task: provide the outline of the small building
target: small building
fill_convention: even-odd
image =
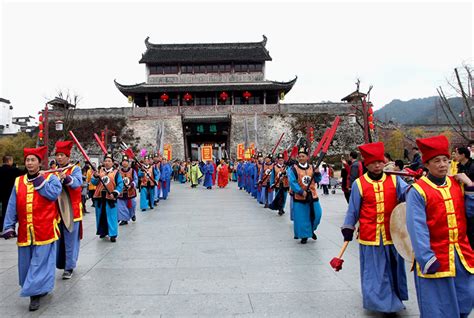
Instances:
[[[13,112],[13,106],[12,106],[10,101],[6,99],[2,98],[0,98],[0,135],[12,135],[16,134],[21,131],[20,130],[20,126],[14,121],[12,116]]]
[[[31,116],[25,116],[23,117],[13,117],[13,123],[19,126],[21,131],[30,134],[34,132],[38,129],[38,125],[35,120],[36,120],[35,117]]]

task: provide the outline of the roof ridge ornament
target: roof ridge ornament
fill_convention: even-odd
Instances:
[[[263,38],[262,42],[261,42],[264,47],[266,46],[267,42],[267,38],[263,33]]]
[[[148,50],[148,47],[149,49],[151,45],[149,41],[150,37],[148,35],[145,40],[145,44]]]

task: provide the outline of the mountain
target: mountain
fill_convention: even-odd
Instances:
[[[396,99],[374,112],[375,119],[386,122],[391,121],[403,124],[444,124],[448,123],[441,106],[437,106],[439,98],[438,96],[431,96],[433,97],[422,98],[403,101]],[[453,108],[453,112],[457,115],[461,113],[463,108],[463,103],[460,97],[448,99]]]

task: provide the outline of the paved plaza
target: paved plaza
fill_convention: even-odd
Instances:
[[[357,242],[352,242],[346,252],[343,270],[337,273],[328,265],[331,258],[337,255],[343,242],[340,229],[347,205],[341,192],[322,198],[323,216],[317,241],[309,240],[305,246],[293,239],[292,225],[288,213],[281,217],[260,205],[245,192],[237,190],[234,182],[228,188],[209,191],[203,188],[191,189],[188,184],[173,183],[169,198],[152,211],[137,212],[137,222],[120,227],[117,243],[99,239],[95,234],[95,215],[91,213],[84,216],[84,239],[82,240],[78,266],[69,282],[61,280],[62,271],[57,271],[54,293],[43,298],[40,310],[34,313],[28,313],[29,298],[19,298],[16,245],[14,240],[0,242],[0,317],[37,316],[41,317],[60,316],[104,317],[109,316],[201,317],[359,317],[376,315],[362,309]],[[410,298],[402,315],[418,316],[412,273],[408,273]],[[89,200],[86,208],[92,211]]]

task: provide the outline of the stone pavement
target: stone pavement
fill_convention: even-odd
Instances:
[[[358,317],[375,315],[362,309],[357,242],[352,242],[346,252],[343,270],[335,274],[329,264],[330,259],[338,254],[342,241],[339,227],[342,222],[347,205],[341,192],[322,198],[323,216],[317,241],[309,240],[305,246],[293,239],[292,225],[288,213],[279,218],[275,212],[265,209],[243,191],[238,191],[234,182],[226,189],[207,190],[202,188],[192,189],[187,185],[173,183],[170,197],[151,212],[137,212],[137,222],[120,228],[117,244],[95,237],[95,214],[86,214],[84,218],[84,233],[78,266],[71,281],[60,280],[62,272],[58,270],[54,292],[42,299],[42,306],[38,312],[28,313],[29,299],[18,297],[17,254],[15,241],[0,241],[0,317],[38,316],[42,317],[61,316],[103,317],[110,316],[207,317]],[[418,315],[412,274],[408,273],[410,298],[402,315]]]

